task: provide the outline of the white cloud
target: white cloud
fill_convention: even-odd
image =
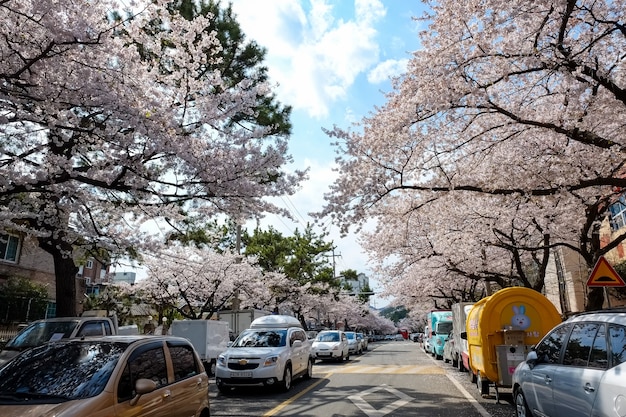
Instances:
[[[370,83],[377,84],[389,81],[392,77],[400,75],[406,72],[406,68],[408,63],[408,59],[404,59],[400,60],[388,60],[381,63],[369,72],[367,78]]]
[[[253,0],[233,0],[233,8],[237,19],[246,35],[268,50],[266,61],[272,81],[278,84],[276,90],[280,101],[307,112],[312,117],[319,118],[327,116],[330,104],[346,97],[347,90],[352,86],[358,75],[377,63],[379,56],[379,46],[376,41],[377,33],[375,26],[385,15],[385,10],[380,0],[355,0],[355,15],[350,20],[333,18],[333,7],[328,1],[312,0],[310,10],[303,9],[301,2],[296,0],[274,0],[270,2]]]

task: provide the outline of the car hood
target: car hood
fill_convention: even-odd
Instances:
[[[334,347],[338,346],[340,343],[341,342],[314,342],[312,346],[313,349],[331,349]]]
[[[261,347],[240,347],[236,348],[230,348],[224,351],[223,355],[231,358],[246,357],[244,358],[257,357],[264,357],[272,355],[277,355],[283,352],[287,348],[283,347],[279,348]]]
[[[4,405],[0,404],[0,414],[3,417],[50,417],[59,415],[69,408],[71,408],[75,403],[73,400],[59,404],[32,404],[16,403],[16,405]]]
[[[21,352],[17,350],[13,350],[5,349],[1,351],[0,352],[0,367],[1,367],[7,363]]]

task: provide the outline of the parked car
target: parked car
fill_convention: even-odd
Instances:
[[[312,343],[299,321],[295,317],[284,315],[268,315],[256,319],[250,324],[250,328],[242,331],[234,342],[218,357],[216,371],[216,385],[220,392],[225,393],[238,386],[271,386],[276,387],[283,391],[290,391],[294,379],[299,377],[312,378],[314,358],[311,354],[311,347]]]
[[[344,332],[340,330],[329,330],[325,331],[321,331],[314,340],[312,346],[312,353],[315,358],[319,360],[334,360],[338,361],[349,360],[349,346],[348,339]]]
[[[423,341],[423,333],[414,333],[411,338],[413,342],[420,343],[424,342]]]
[[[349,349],[350,354],[358,354],[358,355],[362,354],[362,346],[360,341],[357,336],[356,332],[351,331],[345,332],[345,334],[348,339]]]
[[[33,347],[39,346],[51,341],[57,341],[63,339],[78,338],[88,336],[96,336],[113,335],[117,334],[117,320],[113,318],[87,315],[79,317],[67,317],[44,319],[35,321],[29,324],[25,327],[5,345],[0,353],[0,368],[21,352]]]
[[[186,416],[209,417],[209,379],[197,353],[187,339],[169,336],[150,336],[144,335],[122,336],[114,335],[49,342],[21,353],[0,370],[0,416],[13,417],[30,415],[64,417],[73,416]]]
[[[357,337],[360,338],[363,352],[368,350],[368,345],[369,339],[368,341],[368,336],[363,333],[359,333],[361,332],[357,333]]]
[[[526,360],[518,364],[513,374],[513,390],[516,417],[529,417],[542,415],[553,417],[572,417],[593,416],[604,417],[622,415],[626,407],[626,386],[623,379],[626,374],[626,309],[610,309],[579,314],[554,327],[527,355]]]

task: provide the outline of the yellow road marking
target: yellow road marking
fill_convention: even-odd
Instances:
[[[275,415],[287,406],[302,396],[310,391],[318,385],[326,380],[330,374],[326,374],[321,378],[317,381],[302,391],[270,410],[261,417],[270,417]]]

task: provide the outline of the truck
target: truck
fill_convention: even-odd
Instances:
[[[244,309],[240,310],[223,310],[217,313],[218,320],[227,322],[231,331],[235,337],[242,331],[249,328],[252,322],[256,319],[270,314],[270,312],[258,309]]]
[[[0,353],[0,367],[2,367],[21,352],[30,348],[42,345],[47,342],[80,337],[91,336],[114,335],[118,334],[117,318],[115,315],[108,317],[105,310],[92,310],[86,311],[80,317],[66,317],[42,319],[32,322],[22,329],[17,335],[7,342]]]
[[[502,289],[475,303],[468,315],[466,322],[466,332],[461,336],[467,339],[469,355],[468,373],[472,382],[476,384],[480,393],[484,397],[489,396],[490,385],[493,384],[498,397],[498,387],[512,387],[512,374],[518,364],[523,361],[530,348],[562,320],[555,306],[542,294],[532,289],[521,287],[511,287]]]
[[[442,360],[443,358],[444,345],[452,328],[452,314],[451,310],[432,310],[427,313],[427,328],[428,334],[424,337],[428,337],[428,352],[438,360]]]
[[[206,370],[207,374],[211,376],[215,374],[216,361],[219,355],[227,349],[230,340],[229,333],[229,322],[214,320],[199,319],[195,320],[174,320],[170,326],[171,335],[182,337],[188,339],[198,353]]]
[[[466,330],[466,325],[467,317],[474,304],[473,302],[460,302],[452,305],[451,307],[453,324],[452,331],[452,341],[449,340],[447,343],[451,342],[451,361],[453,366],[458,368],[459,371],[463,372],[469,368],[469,357],[467,340],[461,337]]]

